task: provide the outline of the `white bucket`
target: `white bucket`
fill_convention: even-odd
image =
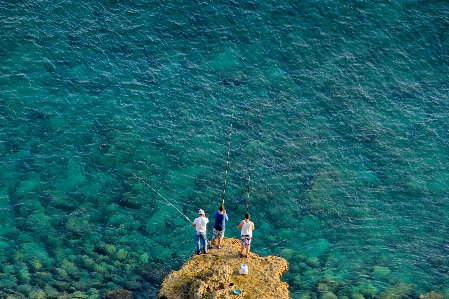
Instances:
[[[248,266],[246,264],[242,264],[240,269],[239,272],[241,274],[248,274]]]

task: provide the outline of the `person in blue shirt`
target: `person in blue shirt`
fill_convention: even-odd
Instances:
[[[217,239],[217,248],[221,250],[221,242],[224,237],[225,227],[225,222],[228,221],[228,217],[226,213],[226,211],[222,205],[221,204],[218,211],[214,213],[215,223],[213,230],[213,234],[210,246],[215,246],[215,239]]]

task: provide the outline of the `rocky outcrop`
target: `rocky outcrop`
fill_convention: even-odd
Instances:
[[[239,240],[230,238],[225,238],[222,243],[223,247],[220,249],[210,249],[207,254],[197,255],[192,255],[190,259],[184,264],[180,270],[171,272],[163,281],[162,286],[158,296],[159,299],[212,299],[243,298],[247,299],[252,298],[278,299],[289,298],[288,288],[288,284],[279,280],[284,272],[288,270],[288,263],[285,259],[275,256],[261,257],[253,253],[247,258],[241,258],[239,254],[240,246]],[[246,264],[249,270],[247,275],[238,274],[242,264]],[[234,293],[236,290],[240,291],[239,296]]]

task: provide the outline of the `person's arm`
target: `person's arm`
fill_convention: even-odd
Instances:
[[[255,227],[254,222],[251,222],[251,226],[252,230],[255,230]]]
[[[241,221],[239,225],[238,224],[238,229],[241,229],[243,225],[244,221]]]
[[[228,221],[228,217],[226,213],[226,211],[224,211],[224,217],[225,215],[224,219],[225,217],[225,221]]]
[[[196,227],[196,225],[193,221],[192,223],[192,226],[195,227]]]

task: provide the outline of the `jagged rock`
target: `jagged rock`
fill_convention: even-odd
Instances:
[[[283,258],[274,256],[264,257],[259,257],[257,254],[251,253],[249,258],[242,258],[239,256],[240,248],[240,244],[239,240],[231,238],[226,238],[222,241],[223,249],[210,249],[207,254],[197,255],[192,255],[190,259],[184,264],[180,270],[171,272],[163,281],[158,297],[160,299],[232,299],[244,298],[285,299],[289,298],[288,288],[288,284],[279,280],[284,272],[288,270],[288,262]],[[246,275],[240,275],[239,270],[242,264],[247,264],[250,272]],[[237,289],[241,290],[241,295],[236,295],[232,292]]]

